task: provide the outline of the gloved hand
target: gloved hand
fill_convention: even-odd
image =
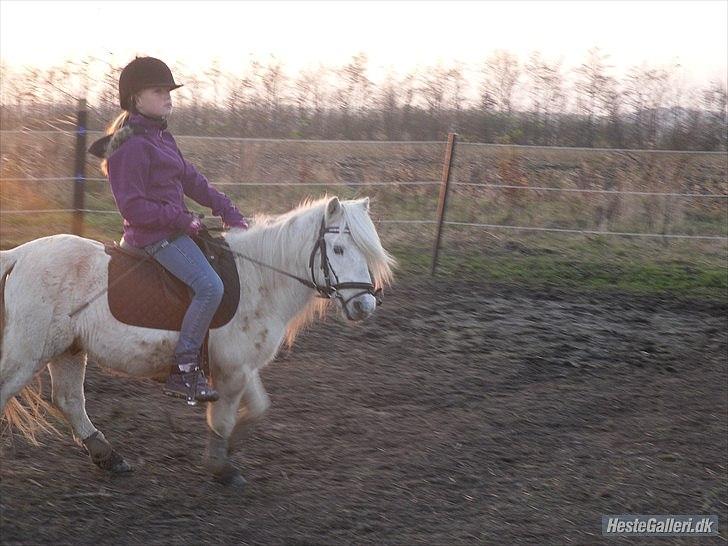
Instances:
[[[228,230],[234,228],[246,230],[250,227],[245,219],[241,219],[230,224],[224,222],[223,225],[224,229]]]
[[[205,227],[200,218],[195,216],[190,223],[184,232],[189,236],[195,236]]]

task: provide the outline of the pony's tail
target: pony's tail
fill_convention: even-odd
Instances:
[[[42,387],[40,378],[36,378],[35,384],[27,385],[14,397],[8,401],[2,411],[0,439],[15,429],[34,445],[39,445],[37,438],[39,432],[61,433],[48,421],[47,414],[58,415],[58,411],[41,397]],[[0,364],[2,360],[2,354],[5,325],[5,302],[4,298],[6,281],[17,261],[18,257],[16,250],[0,251]]]
[[[33,384],[27,385],[14,397],[8,401],[2,415],[2,427],[0,432],[1,439],[15,431],[19,433],[35,446],[39,446],[37,435],[41,433],[48,433],[60,435],[60,431],[50,422],[48,415],[60,417],[59,411],[42,397],[42,385],[41,380],[38,376]]]

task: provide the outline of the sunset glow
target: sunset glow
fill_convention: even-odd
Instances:
[[[478,71],[487,55],[497,49],[507,50],[524,60],[535,50],[552,60],[562,59],[565,68],[575,68],[583,61],[588,49],[595,46],[608,53],[617,75],[642,62],[657,66],[680,64],[681,75],[689,82],[725,81],[728,45],[728,3],[724,2],[267,2],[24,2],[3,0],[0,6],[0,57],[6,65],[43,67],[92,56],[121,66],[136,54],[156,55],[171,64],[180,62],[194,70],[207,68],[217,58],[222,69],[237,72],[253,59],[268,60],[274,55],[290,73],[321,65],[340,66],[362,51],[367,54],[372,78],[381,78],[387,73],[404,74],[425,65],[462,63],[466,71]]]

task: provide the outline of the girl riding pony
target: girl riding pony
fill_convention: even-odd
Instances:
[[[173,109],[170,91],[179,88],[168,66],[160,60],[152,57],[137,57],[122,70],[119,80],[119,102],[123,111],[107,129],[107,136],[93,145],[90,151],[103,157],[102,169],[108,177],[116,204],[123,218],[123,237],[121,246],[143,249],[171,273],[190,287],[194,294],[183,320],[170,374],[164,387],[164,394],[185,398],[191,406],[200,401],[216,401],[219,395],[207,381],[201,369],[201,348],[210,324],[223,296],[223,284],[191,236],[196,235],[203,227],[200,219],[185,207],[184,195],[211,209],[214,215],[221,217],[226,228],[248,229],[248,223],[229,198],[211,186],[207,179],[185,160],[167,126],[167,119]]]

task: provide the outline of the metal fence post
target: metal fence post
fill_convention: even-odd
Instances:
[[[443,224],[447,203],[451,170],[452,165],[454,158],[455,146],[457,135],[456,133],[449,133],[443,165],[443,169],[439,197],[437,216],[438,216],[436,237],[433,250],[433,255],[431,269],[431,275],[434,276],[436,271]]]
[[[87,106],[86,99],[79,99],[78,104],[76,134],[76,147],[75,154],[73,206],[74,211],[72,225],[72,234],[83,236],[85,198],[86,160],[87,118]]]

